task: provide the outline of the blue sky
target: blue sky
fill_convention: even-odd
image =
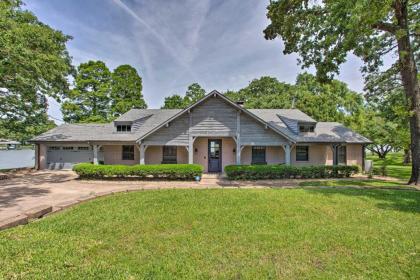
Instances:
[[[163,103],[164,97],[175,93],[184,94],[188,85],[197,82],[208,91],[215,89],[221,91],[238,89],[244,87],[253,79],[267,75],[275,77],[284,82],[293,83],[298,73],[303,71],[297,64],[296,55],[282,55],[283,45],[281,40],[269,41],[265,40],[262,32],[267,25],[266,8],[269,0],[59,0],[26,0],[26,8],[32,11],[41,21],[74,37],[67,45],[74,65],[91,60],[103,60],[111,70],[122,64],[129,64],[135,67],[143,79],[143,94],[149,108],[159,108]],[[348,83],[351,89],[361,92],[363,87],[363,81],[359,70],[361,63],[359,59],[349,55],[347,63],[342,66],[341,73],[338,78]],[[60,107],[56,102],[50,101],[50,115],[57,119],[61,119]]]

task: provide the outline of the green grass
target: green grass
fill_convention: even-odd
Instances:
[[[0,232],[0,278],[39,279],[171,279],[179,278],[198,279],[310,279],[420,279],[419,255],[420,251],[420,192],[389,190],[324,189],[290,189],[232,190],[163,190],[120,194],[88,202],[30,224]]]
[[[372,187],[410,187],[400,182],[394,182],[382,180],[374,179],[354,179],[352,180],[336,180],[314,181],[308,181],[299,183],[299,186],[327,186],[332,187],[349,186]]]
[[[379,174],[379,169],[385,161],[387,168],[387,176],[388,176],[404,180],[408,180],[411,175],[411,165],[403,165],[403,153],[389,153],[385,159],[380,159],[375,155],[368,155],[366,158],[373,161],[375,174]]]

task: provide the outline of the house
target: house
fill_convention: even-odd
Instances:
[[[36,144],[36,168],[41,169],[69,168],[73,163],[90,162],[97,164],[128,164],[193,163],[203,165],[205,172],[222,172],[225,165],[238,164],[280,164],[303,165],[325,165],[342,164],[362,166],[364,161],[364,146],[371,141],[336,122],[318,122],[299,110],[295,109],[246,109],[216,91],[212,91],[200,100],[183,110],[173,109],[133,109],[122,115],[110,124],[63,124],[33,139],[32,142]]]

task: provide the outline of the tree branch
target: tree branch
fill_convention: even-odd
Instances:
[[[398,28],[399,27],[395,25],[390,23],[382,22],[378,22],[374,24],[373,23],[372,27],[379,30],[391,33],[391,34],[395,34],[397,32]]]

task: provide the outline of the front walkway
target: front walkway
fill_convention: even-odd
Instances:
[[[58,210],[82,201],[117,192],[154,189],[193,188],[201,189],[206,188],[296,188],[302,180],[295,179],[291,180],[272,180],[250,181],[230,181],[219,175],[205,174],[201,182],[181,181],[123,181],[111,180],[105,181],[83,180],[77,180],[77,175],[71,171],[48,171],[40,171],[24,172],[6,180],[0,180],[0,221],[13,217],[25,214],[27,210],[42,206],[52,206],[53,210]]]

